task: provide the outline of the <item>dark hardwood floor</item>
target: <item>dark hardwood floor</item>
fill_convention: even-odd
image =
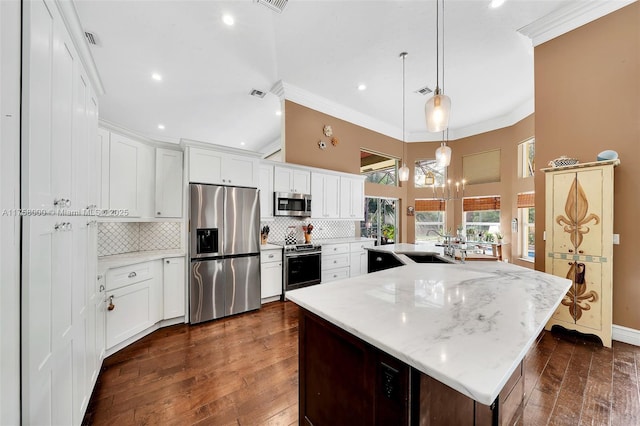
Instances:
[[[178,325],[159,330],[106,359],[84,420],[87,425],[286,425],[297,425],[298,382],[297,307],[289,302],[275,302],[266,305],[259,311],[194,326]],[[615,341],[612,349],[605,349],[595,340],[569,333],[542,332],[525,359],[525,409],[518,425],[604,425],[623,426],[640,425],[640,395],[639,386],[640,348]]]

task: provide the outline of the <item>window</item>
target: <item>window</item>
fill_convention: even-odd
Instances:
[[[360,222],[361,237],[376,238],[376,245],[392,244],[396,243],[397,217],[396,207],[398,203],[397,199],[365,197],[365,221]]]
[[[535,164],[535,140],[533,138],[519,144],[518,149],[518,176],[523,178],[530,177],[534,176]]]
[[[521,232],[519,244],[520,250],[520,258],[533,261],[535,258],[535,221],[534,192],[529,193],[519,193],[517,203],[519,220],[521,224]]]
[[[415,188],[424,188],[431,187],[434,185],[425,183],[425,178],[430,174],[434,177],[436,186],[439,187],[446,182],[446,167],[437,165],[436,160],[434,159],[423,159],[415,162],[415,170],[414,174],[415,180]]]
[[[366,181],[369,182],[378,184],[396,186],[398,185],[397,178],[397,173],[399,164],[399,160],[382,154],[361,150],[361,162],[360,171],[361,175],[366,176]]]
[[[416,243],[438,240],[438,233],[442,235],[445,228],[445,202],[440,200],[428,199],[415,199],[415,239]]]
[[[496,233],[500,232],[500,196],[492,197],[464,198],[463,203],[464,221],[463,225],[466,236],[469,241],[496,241]]]

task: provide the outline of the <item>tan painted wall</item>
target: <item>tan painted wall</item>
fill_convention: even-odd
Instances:
[[[354,124],[303,106],[287,100],[285,104],[285,162],[356,174],[360,174],[360,148],[385,154],[391,157],[401,159],[403,155],[403,143],[399,140],[378,133]],[[399,212],[405,212],[406,186],[396,187],[366,183],[365,192],[366,196],[399,198],[400,204]],[[332,125],[333,135],[340,141],[335,147],[330,143],[330,139],[323,134],[324,125]],[[399,214],[400,237],[401,241],[406,241],[406,214]],[[321,139],[327,143],[327,148],[323,150],[319,149],[318,143]]]
[[[517,235],[511,235],[511,219],[517,217],[516,196],[518,192],[534,191],[534,183],[532,178],[521,179],[517,178],[518,144],[532,137],[534,130],[534,117],[531,115],[512,126],[505,128],[449,142],[452,149],[452,160],[448,171],[450,177],[454,182],[462,179],[462,159],[465,155],[492,150],[499,148],[501,152],[501,181],[497,183],[467,185],[465,189],[465,196],[476,196],[499,195],[501,199],[501,230],[508,246],[503,249],[503,256],[515,263],[528,267],[532,267],[532,263],[518,260],[517,243]],[[435,151],[439,143],[425,143],[408,143],[408,158],[412,165],[416,160],[435,158]],[[447,208],[446,226],[455,229],[462,221],[462,200],[455,200]],[[408,200],[412,203],[417,198],[431,198],[434,190],[427,188],[416,188],[411,184],[408,189]],[[408,217],[408,242],[415,242],[415,217]],[[412,167],[410,181],[414,180]]]
[[[613,149],[619,153],[621,164],[615,171],[614,232],[620,234],[620,245],[614,246],[613,323],[640,330],[640,311],[637,306],[640,296],[640,274],[635,270],[636,252],[640,236],[638,217],[640,205],[640,4],[636,2],[611,14],[543,44],[535,48],[536,160],[538,168],[545,167],[548,161],[561,155],[576,157],[582,162],[595,161],[597,153],[605,149]],[[542,236],[544,217],[539,214],[536,219],[536,269],[544,270],[544,247]],[[537,211],[542,211],[544,206],[544,175],[538,172],[535,177]]]

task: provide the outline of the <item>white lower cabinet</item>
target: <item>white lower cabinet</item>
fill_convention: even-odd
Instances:
[[[163,319],[169,319],[185,315],[185,257],[175,257],[163,259]]]
[[[350,272],[349,276],[352,277],[367,273],[368,267],[368,257],[367,248],[372,248],[375,246],[375,242],[373,240],[371,241],[354,242],[350,243]]]
[[[338,244],[322,244],[322,261],[321,282],[328,282],[349,277],[350,271],[350,255],[349,251],[350,247],[349,243],[342,243]]]
[[[162,319],[163,304],[162,299],[162,260],[157,260],[109,270],[106,277],[107,294],[106,301],[107,308],[106,319],[106,347],[111,348],[142,331],[150,327]],[[132,281],[125,285],[117,288],[115,282],[122,282],[123,271],[130,271],[125,275]],[[138,271],[145,272],[139,275]]]
[[[261,298],[264,299],[282,295],[282,290],[283,273],[282,270],[283,266],[282,261],[282,248],[266,250],[261,251]]]

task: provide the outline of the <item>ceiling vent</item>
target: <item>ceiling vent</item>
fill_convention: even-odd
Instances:
[[[252,89],[250,93],[250,95],[255,97],[262,98],[266,95],[266,92],[261,91],[256,89]]]
[[[425,86],[415,91],[415,93],[421,94],[422,95],[426,95],[433,92],[433,90],[427,86]]]
[[[93,33],[86,31],[84,33],[86,39],[90,45],[98,45],[97,37]]]
[[[288,2],[288,0],[255,0],[256,3],[263,5],[272,10],[278,13],[282,13],[286,6]]]

